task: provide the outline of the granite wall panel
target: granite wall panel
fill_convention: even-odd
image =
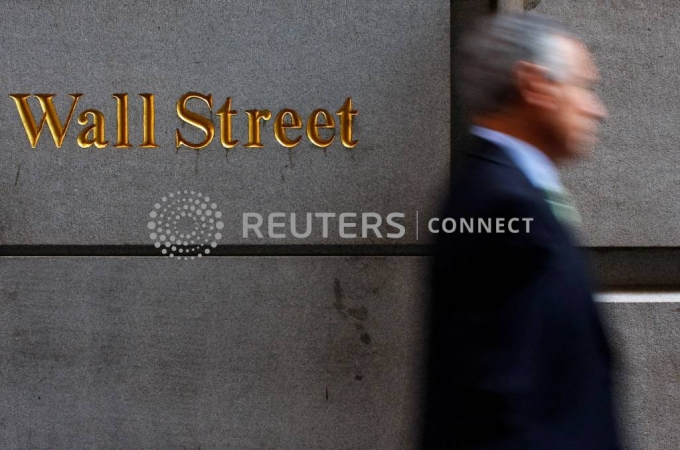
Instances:
[[[680,96],[677,86],[680,82],[680,50],[676,44],[680,33],[680,3],[671,1],[651,2],[632,0],[593,1],[544,0],[535,8],[537,12],[557,17],[581,35],[593,52],[601,72],[600,94],[609,111],[609,118],[604,124],[601,142],[588,159],[564,171],[565,184],[575,193],[587,232],[587,244],[594,246],[680,246],[680,161],[677,150],[680,135],[678,107]]]
[[[423,273],[422,258],[394,258],[219,257],[182,263],[161,257],[109,258],[61,258],[0,258],[0,306],[0,440],[5,448],[190,449],[347,449],[351,448],[398,449],[413,448],[422,349]]]
[[[0,67],[3,94],[0,98],[0,244],[151,244],[144,226],[150,208],[169,192],[188,189],[208,194],[226,216],[223,244],[253,243],[243,240],[240,228],[242,212],[376,212],[383,214],[398,211],[414,217],[415,211],[434,213],[438,204],[436,193],[448,175],[450,148],[450,14],[448,1],[375,1],[337,0],[329,2],[299,1],[243,1],[47,2],[31,1],[3,4],[0,26],[4,60]],[[67,94],[82,93],[75,114],[92,107],[105,114],[107,147],[82,149],[75,141],[83,127],[74,118],[59,149],[45,131],[34,150],[30,145],[13,101],[8,95],[14,93],[57,93],[54,103],[64,122],[71,102]],[[290,107],[300,114],[305,126],[312,111],[320,107],[334,114],[351,96],[356,115],[353,137],[360,142],[351,150],[342,145],[339,137],[325,150],[310,143],[306,136],[295,149],[284,148],[274,138],[272,121],[279,110]],[[201,142],[204,133],[177,118],[176,101],[189,91],[213,95],[212,115],[204,103],[194,98],[188,107],[210,118],[218,128],[211,144],[199,151],[175,145],[175,130],[194,142]],[[142,101],[138,93],[155,94],[155,132],[158,149],[138,148],[142,140]],[[262,125],[262,148],[244,148],[248,133],[245,109],[271,109],[272,119]],[[128,93],[130,149],[115,148],[117,120],[114,93]],[[233,136],[240,144],[229,151],[220,145],[218,110],[227,97],[232,97]],[[324,240],[317,231],[305,243],[347,243],[336,235]],[[413,243],[416,235],[410,232],[403,240],[383,243]],[[29,98],[35,115],[40,111],[37,100]],[[274,242],[299,243],[295,237]],[[337,135],[340,120],[335,116]]]
[[[419,416],[418,401],[422,385],[427,290],[423,285],[428,259],[420,257],[219,257],[182,263],[159,257],[110,258],[74,257],[41,258],[1,257],[0,318],[0,440],[9,448],[143,448],[326,449],[369,448],[377,450],[415,448]],[[677,447],[680,437],[674,422],[680,412],[678,385],[678,303],[605,303],[600,305],[614,347],[621,426],[630,449],[665,450]]]

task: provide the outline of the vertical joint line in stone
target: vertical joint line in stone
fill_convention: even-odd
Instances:
[[[416,240],[420,239],[419,238],[419,225],[418,210],[416,210]]]

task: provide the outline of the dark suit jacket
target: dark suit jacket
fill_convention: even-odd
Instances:
[[[473,149],[465,155],[462,168],[453,181],[448,202],[440,217],[463,218],[533,218],[527,234],[523,222],[515,226],[521,233],[439,233],[432,270],[433,297],[424,438],[425,450],[475,449],[480,450],[618,450],[612,406],[609,350],[592,296],[592,285],[582,251],[575,245],[570,231],[557,221],[539,189],[535,188],[501,148],[475,136]]]

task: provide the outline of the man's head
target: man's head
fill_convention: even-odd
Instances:
[[[591,56],[583,42],[552,19],[533,14],[499,14],[481,21],[464,40],[460,48],[460,92],[476,123],[492,127],[524,139],[540,148],[554,160],[568,159],[582,154],[595,142],[598,123],[606,117],[606,111],[594,90],[599,76]]]

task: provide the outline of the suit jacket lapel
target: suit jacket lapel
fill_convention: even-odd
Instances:
[[[506,152],[496,144],[480,137],[474,135],[471,144],[466,152],[469,156],[481,159],[504,166],[513,172],[521,182],[525,190],[530,193],[535,199],[544,216],[553,229],[557,230],[557,233],[571,243],[573,240],[569,231],[557,219],[551,209],[546,199],[545,194],[541,189],[533,185],[521,169],[517,166]]]
[[[480,137],[473,135],[472,141],[466,153],[472,156],[490,161],[499,164],[512,167],[521,172],[521,171],[514,163],[505,151],[494,143]]]

